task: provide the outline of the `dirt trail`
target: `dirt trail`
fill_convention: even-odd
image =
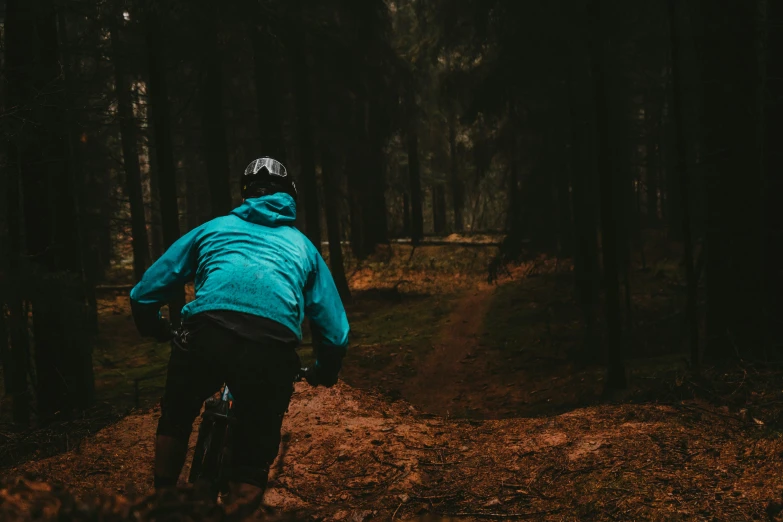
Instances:
[[[538,520],[749,520],[763,515],[766,504],[783,490],[783,439],[763,436],[759,428],[694,408],[647,405],[596,406],[548,418],[483,421],[452,420],[422,414],[408,404],[341,384],[331,389],[313,389],[299,384],[284,425],[284,444],[265,501],[282,510],[304,508],[324,520],[380,520],[417,518],[427,514],[447,515],[468,514],[467,518],[532,518]],[[155,410],[130,416],[85,441],[68,453],[20,466],[9,473],[32,472],[85,494],[100,489],[123,493],[132,488],[143,492],[151,488],[152,441],[159,412]]]
[[[483,284],[468,291],[446,321],[446,325],[434,340],[432,351],[417,365],[415,377],[404,382],[402,386],[403,396],[412,403],[419,405],[426,411],[445,416],[457,414],[461,416],[476,408],[470,393],[470,383],[477,375],[482,373],[486,362],[480,353],[479,344],[486,314],[488,310],[495,287]]]

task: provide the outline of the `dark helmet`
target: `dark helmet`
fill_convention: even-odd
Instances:
[[[241,191],[242,197],[246,199],[270,195],[279,192],[283,192],[292,196],[295,202],[297,199],[297,189],[292,177],[288,174],[284,165],[276,160],[268,157],[262,157],[251,162],[245,170],[242,179]]]

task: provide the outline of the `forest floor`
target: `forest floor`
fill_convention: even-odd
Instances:
[[[629,390],[609,396],[602,393],[603,369],[576,356],[582,351],[578,309],[571,298],[569,267],[543,256],[511,268],[498,285],[486,284],[483,270],[491,252],[433,249],[376,259],[350,272],[354,298],[348,309],[352,325],[352,344],[340,384],[329,390],[299,384],[284,424],[284,440],[265,501],[273,508],[328,520],[451,519],[618,520],[766,520],[768,505],[783,493],[783,441],[778,403],[783,403],[781,373],[751,363],[729,369],[707,368],[697,376],[688,371],[680,351],[678,317],[681,297],[676,267],[662,262],[636,274],[632,302],[636,336],[629,340]],[[159,411],[152,398],[159,395],[167,352],[162,345],[143,344],[133,335],[123,295],[105,297],[102,320],[110,326],[96,354],[99,395],[105,403],[133,405],[133,382],[139,379],[142,405],[117,422],[68,446],[70,451],[0,470],[2,477],[30,473],[47,481],[64,483],[79,496],[104,491],[130,497],[151,490],[153,439]],[[0,515],[4,491],[0,487]]]

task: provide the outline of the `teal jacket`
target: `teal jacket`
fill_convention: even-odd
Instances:
[[[132,290],[130,296],[134,309],[153,309],[156,315],[161,306],[170,301],[175,292],[187,282],[194,280],[195,298],[181,309],[183,321],[195,314],[206,311],[227,310],[249,313],[273,320],[287,327],[301,339],[301,325],[306,314],[310,318],[323,345],[343,349],[348,345],[349,326],[344,308],[328,268],[317,249],[293,224],[296,216],[296,206],[292,197],[283,192],[247,200],[228,215],[214,219],[194,229],[179,239],[147,270],[142,279]]]

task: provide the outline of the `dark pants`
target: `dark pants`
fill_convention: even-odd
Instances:
[[[172,348],[157,434],[168,436],[187,442],[191,433],[193,423],[206,399],[218,391],[225,381],[234,397],[233,410],[237,420],[232,435],[232,465],[229,475],[232,481],[252,484],[262,487],[266,484],[269,469],[279,450],[281,424],[293,392],[293,381],[300,367],[300,362],[294,346],[273,341],[258,343],[239,337],[229,330],[208,322],[187,327],[181,336],[172,340]]]

